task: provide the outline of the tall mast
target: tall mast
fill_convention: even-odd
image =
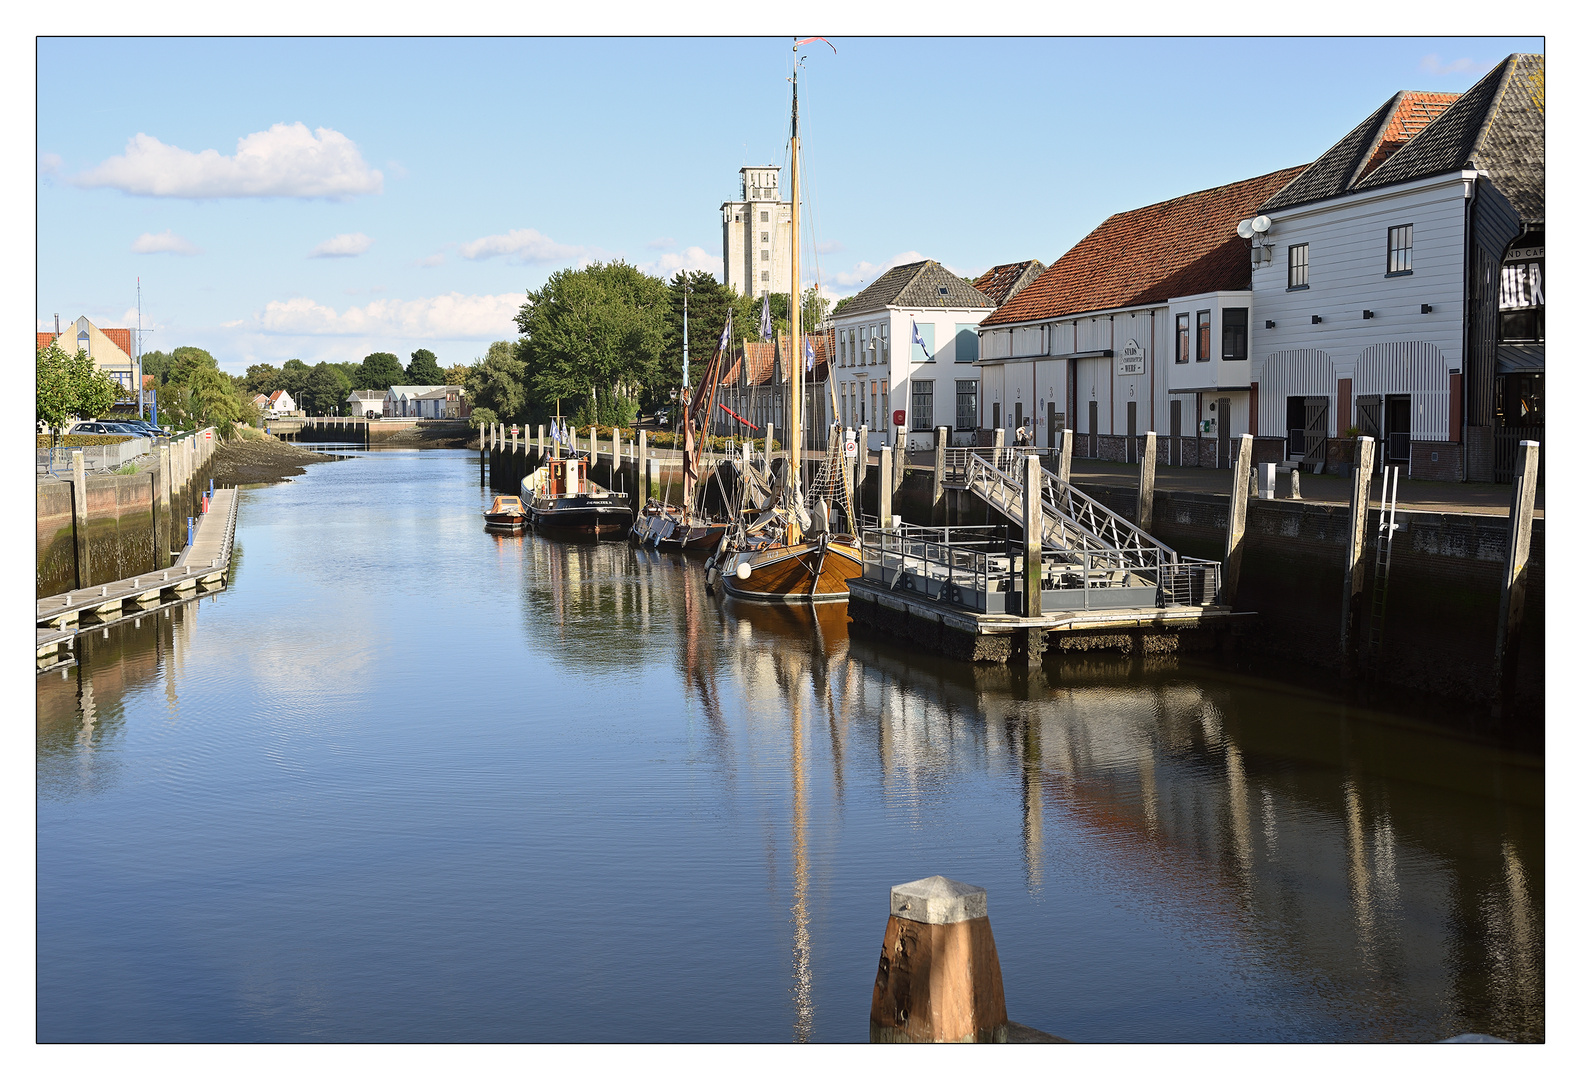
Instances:
[[[801,414],[801,371],[802,363],[799,260],[799,154],[797,74],[793,63],[793,93],[790,148],[791,194],[792,211],[790,237],[790,334],[788,431],[790,474],[791,482],[799,484],[801,472],[802,419]]]

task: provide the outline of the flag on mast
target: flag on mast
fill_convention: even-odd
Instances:
[[[911,343],[920,346],[929,361],[933,359],[926,345],[922,339],[914,318],[911,322],[912,333],[911,336]]]
[[[811,335],[803,338],[805,357],[806,369],[809,373],[813,370],[815,363],[815,351],[812,342]]]
[[[770,309],[770,295],[765,291],[760,318],[759,331],[760,338],[766,341],[772,337],[772,325]]]
[[[732,332],[733,311],[727,311],[726,321],[716,348],[716,352],[724,354],[728,348]]]

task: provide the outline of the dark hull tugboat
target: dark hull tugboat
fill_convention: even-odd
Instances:
[[[625,496],[614,493],[593,482],[587,474],[588,459],[579,456],[553,457],[521,481],[521,500],[527,507],[534,527],[541,530],[558,531],[593,537],[623,538],[632,526],[633,512]]]

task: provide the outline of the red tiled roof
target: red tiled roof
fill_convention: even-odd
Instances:
[[[775,348],[773,341],[743,342],[725,362],[720,379],[721,385],[740,385],[742,364],[746,365],[747,385],[760,386],[773,384]],[[826,380],[831,352],[831,332],[807,335],[814,348],[814,369],[811,376],[814,381]],[[789,357],[789,335],[781,334],[779,340],[782,355]]]
[[[278,389],[269,395],[268,400],[271,405],[275,404],[285,392],[283,389]]]
[[[1236,235],[1237,224],[1306,168],[1297,166],[1111,216],[1004,305],[981,321],[984,327],[1153,303],[1204,292],[1250,288],[1251,269],[1247,242]]]
[[[996,305],[1001,305],[1009,299],[1012,291],[1030,269],[1035,267],[1039,273],[1044,267],[1036,260],[1025,260],[1018,262],[1003,264],[993,267],[971,283],[973,287],[990,297]]]
[[[1366,175],[1394,153],[1461,96],[1457,93],[1402,92],[1394,110],[1387,122],[1377,144],[1358,175]]]
[[[132,353],[132,331],[128,328],[101,328],[100,332],[104,334],[125,353],[130,357]],[[53,331],[39,331],[37,335],[37,349],[44,349],[57,338]]]

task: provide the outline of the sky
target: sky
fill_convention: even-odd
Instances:
[[[140,281],[143,350],[199,345],[235,374],[255,363],[356,361],[373,351],[434,350],[441,364],[472,361],[516,332],[513,317],[527,294],[559,268],[618,258],[665,277],[682,267],[722,274],[721,202],[736,197],[742,165],[785,164],[789,139],[789,38],[39,38],[40,73],[136,69],[134,80],[39,77],[37,107],[37,328],[85,315],[101,326],[137,326]],[[802,274],[836,297],[853,294],[892,265],[929,257],[968,277],[999,263],[1034,258],[1050,264],[1110,214],[1313,160],[1399,89],[1462,91],[1511,51],[1543,51],[1542,38],[831,38],[807,48],[800,93],[810,245]]]

